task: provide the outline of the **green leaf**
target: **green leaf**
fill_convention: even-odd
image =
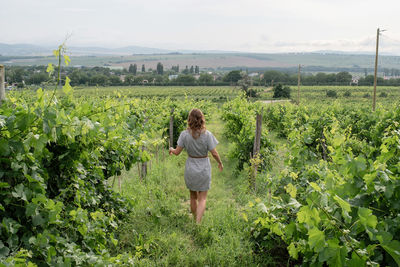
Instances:
[[[65,82],[65,83],[62,90],[63,90],[63,91],[67,96],[71,96],[73,92],[73,89],[70,84],[70,79],[67,75]]]
[[[54,71],[54,67],[52,63],[49,63],[47,67],[46,72],[49,73],[50,76]]]
[[[31,203],[29,203],[26,207],[25,213],[27,217],[28,216],[29,217],[37,214],[37,204]]]
[[[291,243],[287,248],[288,251],[290,256],[295,259],[297,260],[298,258],[298,250],[295,246],[294,243]]]
[[[369,209],[360,207],[358,210],[358,215],[361,223],[362,225],[363,223],[364,227],[370,227],[374,229],[376,228],[377,222],[377,217],[374,215],[373,215],[371,210]]]
[[[279,223],[275,223],[271,225],[271,231],[279,236],[282,236],[283,234],[282,229],[282,225]]]
[[[24,185],[22,184],[18,184],[18,185],[14,187],[15,191],[12,192],[12,194],[15,198],[19,198],[25,201],[27,201],[26,193],[25,192]]]
[[[300,223],[305,223],[309,225],[318,226],[318,225],[321,220],[319,214],[319,213],[316,208],[311,209],[307,206],[302,206],[297,214],[297,218]]]
[[[33,226],[34,225],[35,226],[41,225],[45,223],[45,221],[41,215],[42,214],[38,214],[32,217]]]
[[[366,261],[362,259],[354,252],[353,251],[351,260],[348,261],[347,264],[348,267],[357,267],[366,266],[365,262]]]
[[[314,249],[315,252],[319,252],[322,251],[325,246],[325,236],[323,232],[316,228],[311,228],[308,232],[309,240],[308,238],[308,243],[312,249]]]
[[[392,256],[392,257],[398,265],[399,267],[400,265],[400,242],[396,240],[394,240],[388,243],[380,245]]]
[[[52,258],[56,256],[57,254],[56,249],[52,246],[50,246],[47,250],[47,262],[50,263]]]
[[[68,66],[71,60],[70,60],[69,56],[65,55],[63,55],[66,67],[67,66]]]
[[[297,188],[291,183],[289,183],[286,187],[285,185],[285,189],[288,194],[293,198],[296,198],[297,190]]]
[[[363,176],[364,181],[368,187],[371,184],[376,177],[376,172],[374,173],[369,173]]]
[[[315,190],[319,192],[321,192],[321,188],[318,186],[319,185],[314,182],[310,182],[310,186]]]
[[[8,247],[4,246],[3,242],[0,239],[0,258],[3,257],[7,257],[10,251]]]
[[[344,211],[349,212],[351,211],[351,207],[350,204],[338,196],[336,195],[332,198],[337,201],[340,206]]]
[[[0,156],[7,157],[9,154],[10,156],[10,146],[7,140],[2,138],[0,141]]]

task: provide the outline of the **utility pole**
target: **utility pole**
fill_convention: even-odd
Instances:
[[[5,79],[5,70],[4,65],[0,65],[0,106],[5,99],[5,89],[4,85]]]
[[[376,103],[376,94],[377,76],[378,58],[378,54],[379,40],[380,30],[378,27],[377,31],[376,44],[376,52],[375,61],[374,78],[374,84],[373,101],[373,108],[372,106],[373,111],[375,111]]]
[[[298,97],[297,104],[300,105],[300,76],[301,66],[299,63],[298,70],[298,94],[297,99]]]

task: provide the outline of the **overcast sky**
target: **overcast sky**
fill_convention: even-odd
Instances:
[[[71,35],[66,45],[71,46],[94,46],[117,47],[133,45],[171,49],[222,50],[254,52],[296,52],[330,50],[375,52],[376,28],[386,29],[381,38],[381,52],[400,54],[400,0],[273,0],[156,0],[71,0],[67,1],[53,0],[0,0],[0,43],[27,43],[45,45],[55,45],[61,43],[67,35]]]

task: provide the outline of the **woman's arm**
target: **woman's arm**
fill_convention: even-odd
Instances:
[[[177,148],[175,149],[172,147],[169,148],[169,153],[170,155],[175,154],[173,155],[178,155],[182,152],[183,148],[184,147],[177,146]]]
[[[222,171],[223,169],[223,165],[219,155],[216,149],[214,147],[214,149],[210,151],[214,159],[217,161],[219,170]]]

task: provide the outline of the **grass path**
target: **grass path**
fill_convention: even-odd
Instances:
[[[245,222],[240,213],[247,202],[255,197],[246,193],[247,181],[241,177],[232,176],[233,162],[227,159],[229,145],[222,135],[223,124],[219,119],[217,114],[207,123],[207,128],[216,136],[220,143],[217,147],[224,164],[224,172],[219,172],[213,158],[212,161],[212,185],[208,195],[206,211],[201,225],[195,224],[189,211],[189,193],[184,184],[183,176],[186,152],[177,157],[164,154],[164,161],[162,155],[159,163],[153,161],[152,168],[145,182],[139,182],[137,173],[133,170],[123,175],[122,194],[131,199],[135,210],[124,224],[119,227],[119,252],[129,251],[136,256],[136,264],[140,266],[257,266],[257,259],[252,250],[248,232],[249,223]]]

